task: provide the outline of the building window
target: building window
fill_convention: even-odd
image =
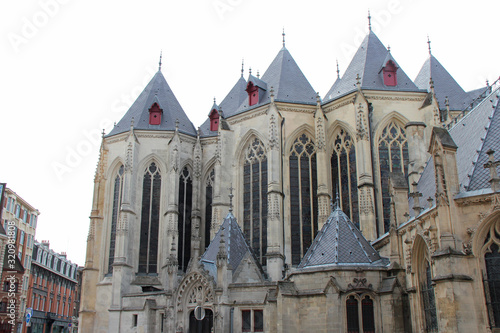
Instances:
[[[340,129],[336,135],[336,138],[333,145],[333,152],[331,157],[332,187],[332,192],[335,196],[336,191],[339,191],[340,200],[340,204],[343,211],[350,219],[356,223],[359,221],[358,214],[357,176],[356,165],[356,158],[354,142],[348,133],[344,129]]]
[[[123,182],[122,180],[125,166],[121,165],[115,178],[113,192],[113,204],[111,220],[110,243],[108,263],[108,274],[112,274],[112,265],[114,261],[115,254],[116,236],[116,229],[118,221],[119,216],[119,212],[121,204],[122,191],[123,187]]]
[[[493,224],[487,237],[483,248],[485,269],[484,278],[484,284],[486,303],[488,311],[490,326],[492,328],[500,328],[500,252],[500,248],[498,244],[500,244],[500,236],[497,232],[497,228],[499,227],[499,222]]]
[[[138,316],[137,314],[133,314],[132,319],[132,327],[137,327],[138,323]]]
[[[19,218],[20,216],[21,209],[19,204],[17,204],[15,210],[15,214],[16,218]]]
[[[29,215],[27,210],[25,209],[24,208],[23,215],[23,222],[26,223],[27,223]]]
[[[432,278],[431,269],[428,261],[426,259],[425,264],[425,275],[421,279],[421,296],[422,298],[424,315],[426,332],[438,332],[438,326],[436,309],[434,289],[432,285]]]
[[[248,94],[249,107],[250,106],[252,106],[258,103],[259,99],[259,88],[250,81],[247,85],[246,91]]]
[[[400,172],[404,174],[406,179],[408,179],[408,147],[405,130],[400,125],[393,121],[388,126],[384,128],[380,137],[378,145],[379,155],[380,174],[383,214],[382,212],[383,222],[383,233],[388,232],[390,225],[390,204],[389,181],[389,176],[390,172]]]
[[[12,199],[9,197],[7,200],[7,204],[6,209],[7,211],[11,211],[11,207]]]
[[[157,273],[158,239],[160,208],[161,180],[160,170],[153,161],[145,171],[143,178],[143,189],[142,200],[141,223],[140,246],[139,257],[139,273]]]
[[[218,131],[219,121],[219,114],[217,110],[215,109],[213,109],[210,114],[209,116],[210,120],[210,131]]]
[[[0,312],[2,313],[6,313],[7,311],[7,306],[8,300],[6,299],[2,299],[2,301],[0,303]]]
[[[247,243],[251,246],[256,256],[262,265],[266,264],[265,256],[267,247],[267,200],[268,170],[267,159],[264,146],[259,139],[254,138],[245,150],[245,159],[243,167],[243,182],[244,222],[243,220],[244,233]]]
[[[160,125],[163,111],[160,107],[158,103],[157,104],[155,101],[149,110],[149,116],[150,114],[149,123],[151,125]]]
[[[213,168],[209,173],[205,183],[205,212],[204,235],[204,242],[205,242],[204,246],[206,249],[209,245],[211,240],[212,214],[213,193],[215,178],[215,171]]]
[[[317,194],[316,149],[314,143],[306,134],[302,134],[293,144],[290,153],[290,193],[291,227],[291,237],[292,265],[298,265],[317,234],[318,228],[318,217],[316,213],[318,211]]]
[[[351,295],[347,298],[346,302],[347,330],[348,333],[375,333],[374,313],[373,300],[369,296],[365,296],[361,301],[358,300],[358,296]]]
[[[241,310],[242,318],[242,332],[264,332],[264,325],[263,310],[259,310],[254,309],[254,310]]]
[[[392,60],[389,60],[385,65],[382,70],[383,71],[383,75],[384,85],[389,86],[396,86],[397,84],[397,67]]]
[[[178,264],[180,270],[185,271],[189,262],[191,251],[191,221],[192,199],[192,178],[188,168],[185,166],[181,173],[179,181],[179,196],[178,198],[179,202],[178,207],[179,211],[178,220],[178,235],[179,239],[178,244],[179,244],[178,251]]]

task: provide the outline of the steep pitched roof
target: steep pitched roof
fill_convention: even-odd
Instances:
[[[450,136],[458,147],[456,156],[459,181],[461,192],[489,188],[489,170],[482,166],[489,160],[486,152],[490,149],[494,149],[497,160],[500,156],[500,88],[490,94],[478,105],[471,111],[461,119],[449,130]],[[418,182],[417,190],[422,193],[424,199],[420,200],[420,206],[424,209],[430,208],[426,198],[430,197],[435,199],[435,193],[436,189],[434,171],[434,164],[433,159],[431,156]],[[409,206],[413,208],[413,199],[409,197]],[[410,209],[410,216],[414,217],[414,211]]]
[[[421,89],[425,89],[430,91],[430,79],[432,78],[434,85],[434,89],[440,109],[446,109],[445,100],[448,96],[450,110],[461,110],[468,106],[473,99],[469,96],[441,64],[432,54],[423,65],[414,82]]]
[[[324,101],[327,102],[356,90],[357,76],[360,75],[361,89],[372,90],[405,91],[421,91],[405,73],[400,67],[387,49],[371,30],[362,42],[341,79],[340,83],[335,83],[324,98]],[[397,73],[397,86],[385,86],[382,75],[380,72],[382,68],[388,60],[392,60],[398,68]]]
[[[219,230],[202,256],[201,261],[205,267],[213,276],[217,270],[215,266],[220,246],[221,234],[224,233],[224,244],[228,259],[228,267],[234,271],[240,264],[243,259],[247,254],[252,256],[255,263],[258,263],[253,252],[246,242],[242,231],[239,226],[234,216],[230,211],[224,220]],[[261,270],[260,265],[259,268]]]
[[[233,87],[224,99],[220,104],[219,107],[223,112],[223,116],[234,114],[239,107],[248,97],[248,96],[245,90],[246,89],[247,81],[241,76]],[[202,137],[216,136],[218,131],[210,131],[210,119],[207,118],[204,123],[200,127]]]
[[[249,107],[248,104],[248,99],[247,97],[235,113],[224,113],[228,116],[246,111],[251,108],[266,104],[270,102],[270,91],[272,86],[274,93],[274,97],[276,101],[314,105],[316,104],[316,93],[287,49],[283,47],[274,59],[264,74],[259,80],[267,85],[267,89],[263,94],[263,96],[259,96],[259,104]]]
[[[134,129],[143,130],[151,130],[174,131],[176,127],[176,121],[179,120],[179,132],[195,136],[197,135],[195,128],[183,110],[165,79],[160,70],[154,76],[123,117],[115,126],[108,135],[109,136],[129,131],[132,118],[134,118]],[[158,103],[163,112],[161,123],[160,125],[149,125],[149,110],[155,101]]]
[[[343,213],[338,205],[332,212],[321,230],[318,234],[299,265],[298,268],[306,268],[318,266],[344,265],[386,266],[389,262],[386,258],[382,258],[350,220],[347,215]]]

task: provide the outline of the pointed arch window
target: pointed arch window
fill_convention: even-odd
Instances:
[[[295,140],[290,151],[289,161],[290,181],[290,202],[292,254],[292,265],[298,265],[317,234],[318,228],[318,217],[316,212],[318,211],[317,196],[317,183],[316,150],[315,143],[305,134],[303,134]]]
[[[490,230],[486,238],[482,251],[484,254],[484,266],[483,281],[490,325],[490,328],[500,328],[500,245],[500,223],[498,222],[490,226]]]
[[[145,171],[143,178],[142,209],[141,214],[141,230],[140,239],[139,262],[139,273],[145,273],[152,274],[157,273],[158,245],[159,220],[160,214],[161,177],[159,169],[153,161]]]
[[[205,212],[204,235],[204,247],[207,248],[211,241],[212,216],[213,191],[215,179],[215,171],[213,168],[209,173],[206,180],[205,185]]]
[[[113,196],[113,203],[111,220],[110,243],[109,249],[108,268],[108,274],[112,274],[112,265],[114,261],[115,252],[116,236],[116,231],[119,215],[119,210],[121,205],[121,201],[123,186],[123,179],[124,167],[125,166],[121,165],[116,176],[114,181]]]
[[[360,303],[357,295],[350,295],[346,300],[346,309],[347,333],[374,333],[375,331],[374,310],[373,301],[368,295],[363,298]]]
[[[378,142],[380,175],[383,213],[382,211],[383,225],[383,233],[388,232],[390,224],[390,204],[389,181],[389,176],[390,172],[400,172],[404,174],[407,181],[408,178],[408,163],[409,159],[408,154],[408,145],[405,131],[402,126],[393,121],[384,128]]]
[[[432,285],[432,277],[431,268],[428,260],[425,259],[424,267],[424,271],[421,275],[421,295],[423,306],[425,325],[425,332],[438,332],[438,325],[436,308],[434,288]]]
[[[178,220],[178,264],[180,270],[185,271],[189,262],[191,253],[191,222],[192,200],[192,178],[188,168],[184,167],[180,175],[179,182],[179,186],[178,207],[179,211]]]
[[[358,207],[357,184],[356,159],[355,148],[354,141],[344,129],[341,129],[337,132],[333,147],[333,152],[331,158],[332,186],[332,193],[336,193],[337,189],[339,191],[341,207],[344,213],[350,217],[351,221],[358,223],[359,219]]]
[[[266,152],[263,144],[258,138],[254,138],[247,147],[245,151],[245,157],[243,168],[243,200],[244,204],[243,209],[244,217],[243,221],[244,233],[246,240],[253,250],[262,265],[266,265],[267,235],[267,196],[268,174],[268,168]]]

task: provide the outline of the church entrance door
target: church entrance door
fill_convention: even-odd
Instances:
[[[210,333],[212,332],[213,322],[213,312],[209,309],[205,309],[205,317],[201,320],[197,320],[195,317],[194,309],[190,312],[189,321],[189,333]]]

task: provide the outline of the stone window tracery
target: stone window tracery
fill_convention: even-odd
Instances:
[[[114,181],[113,194],[113,201],[111,221],[110,242],[109,250],[108,267],[108,274],[112,274],[113,269],[112,265],[114,261],[115,252],[116,236],[116,230],[119,216],[119,212],[121,204],[121,200],[123,187],[123,179],[124,167],[125,166],[121,165],[116,176]]]
[[[205,185],[205,212],[204,243],[204,247],[207,248],[211,241],[212,214],[213,193],[215,178],[215,171],[213,168],[209,173],[208,177],[206,178]]]
[[[339,191],[340,203],[343,212],[350,217],[351,220],[358,224],[359,218],[357,187],[356,157],[355,150],[354,141],[344,129],[340,129],[335,136],[336,137],[333,146],[333,150],[331,158],[332,188],[332,192],[335,197],[337,189]]]
[[[143,178],[142,208],[141,215],[141,230],[140,239],[139,262],[139,273],[157,273],[158,239],[159,225],[160,209],[161,179],[160,170],[153,161],[145,171]]]
[[[422,272],[421,277],[421,294],[423,305],[424,316],[425,324],[425,332],[438,332],[438,327],[436,307],[435,298],[434,288],[432,285],[432,275],[430,266],[429,261],[425,258],[424,268],[425,272]]]
[[[178,247],[178,262],[180,270],[185,271],[190,260],[191,248],[191,222],[192,200],[192,177],[188,168],[185,166],[180,175],[179,182],[178,211],[179,209],[178,222],[178,238],[179,242]]]
[[[367,295],[361,298],[358,294],[354,295],[350,295],[346,300],[346,311],[347,333],[375,333],[374,307],[374,303],[371,297]]]
[[[482,253],[484,253],[484,267],[483,280],[485,291],[486,303],[488,311],[490,326],[492,328],[500,328],[500,223],[498,222],[492,225],[486,238],[483,246]]]
[[[290,203],[292,255],[292,265],[298,265],[317,234],[318,228],[318,217],[316,212],[318,211],[317,188],[316,147],[313,141],[305,134],[301,134],[294,142],[291,148],[289,158],[290,182]]]
[[[254,138],[246,148],[245,153],[243,167],[243,230],[247,242],[252,248],[256,256],[262,265],[266,265],[267,233],[267,197],[268,175],[268,168],[266,152],[264,145],[258,138]]]
[[[408,163],[409,159],[408,154],[408,145],[404,128],[397,122],[393,121],[383,129],[383,130],[378,142],[379,160],[380,176],[382,199],[382,204],[383,210],[382,214],[383,220],[383,230],[380,232],[384,233],[388,231],[390,226],[390,204],[389,181],[389,176],[390,172],[400,172],[404,174],[406,179],[408,179]]]

